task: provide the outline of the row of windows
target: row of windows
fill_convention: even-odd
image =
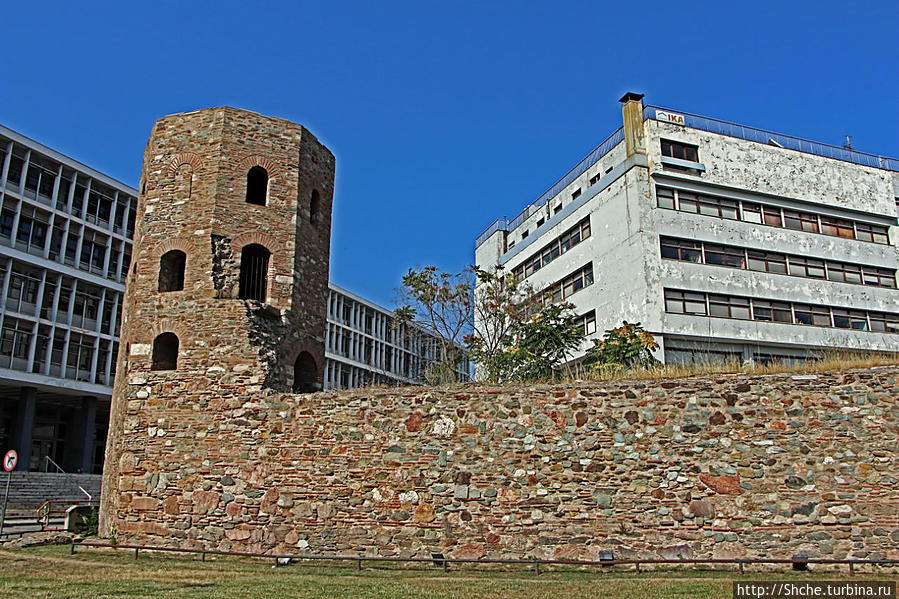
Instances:
[[[113,336],[118,335],[119,319],[121,312],[121,294],[107,289],[105,295],[103,288],[48,271],[44,277],[41,272],[18,263],[8,263],[0,266],[0,282],[8,279],[4,309],[9,312],[31,316]],[[9,267],[13,270],[7,274]]]
[[[110,385],[115,372],[115,362],[119,343],[91,335],[59,330],[54,331],[45,325],[35,327],[34,323],[6,316],[0,334],[0,367],[29,371],[35,373],[44,373],[50,376]]]
[[[19,214],[18,224],[14,232],[15,212],[7,207],[0,210],[0,238],[9,239],[15,247],[36,255],[42,255],[49,239],[48,257],[107,278],[115,279],[120,272],[124,275],[127,271],[131,256],[129,244],[114,240],[110,245],[110,236],[85,228],[82,233],[78,225],[71,226],[67,234],[63,227],[54,226],[51,234],[49,222],[50,214],[23,205]],[[110,251],[108,265],[105,259]],[[122,269],[118,271],[120,261]],[[79,253],[79,240],[81,245]]]
[[[727,266],[735,268],[820,279],[825,279],[833,281],[881,287],[896,288],[896,278],[895,271],[877,267],[857,265],[827,260],[809,258],[793,255],[674,238],[660,237],[661,253],[663,258],[689,262]]]
[[[806,325],[891,333],[899,333],[899,314],[847,309],[834,307],[757,299],[752,298],[665,289],[665,310],[669,313],[708,316],[725,318]]]
[[[558,282],[547,287],[539,296],[538,301],[543,303],[544,305],[557,303],[566,299],[579,290],[592,284],[594,280],[592,266],[592,262]]]
[[[96,224],[104,228],[108,228],[112,219],[114,231],[121,234],[126,230],[128,238],[133,235],[135,220],[135,206],[132,198],[113,189],[96,180],[90,180],[64,167],[62,177],[58,176],[60,166],[32,153],[23,185],[22,176],[25,165],[25,149],[17,146],[11,158],[6,183],[7,187],[19,189],[25,196],[49,205],[53,199],[53,192],[58,180],[58,189],[56,193],[56,204],[58,209],[74,216]],[[69,196],[73,187],[71,211],[68,206]],[[132,204],[129,209],[129,199]]]
[[[659,207],[704,215],[820,234],[883,244],[889,244],[888,227],[788,209],[752,202],[736,200],[660,187],[656,187],[656,194]]]
[[[590,218],[586,217],[572,228],[563,234],[513,270],[513,274],[518,280],[522,280],[548,264],[591,235]]]

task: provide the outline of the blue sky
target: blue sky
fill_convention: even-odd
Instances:
[[[645,93],[647,102],[839,145],[849,133],[856,149],[889,156],[899,156],[899,1],[840,2],[491,2],[478,2],[17,2],[4,4],[0,122],[130,185],[137,185],[143,149],[153,121],[164,114],[228,104],[303,123],[337,156],[337,181],[332,236],[331,276],[333,282],[390,307],[401,276],[410,266],[432,264],[456,272],[473,260],[474,238],[497,217],[514,216],[620,125],[619,96],[630,90]]]

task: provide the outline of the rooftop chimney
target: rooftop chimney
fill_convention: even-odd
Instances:
[[[635,154],[646,154],[643,121],[643,105],[642,100],[645,95],[632,92],[628,92],[619,100],[623,104],[622,109],[624,134],[626,145],[626,152],[628,158]]]

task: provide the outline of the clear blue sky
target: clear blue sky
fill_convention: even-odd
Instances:
[[[514,216],[620,125],[619,96],[630,90],[646,93],[647,102],[840,145],[848,132],[856,149],[889,156],[899,155],[899,2],[871,0],[851,5],[845,1],[669,2],[191,2],[4,2],[0,122],[135,187],[143,149],[153,121],[164,114],[226,104],[301,122],[336,154],[338,171],[332,234],[331,281],[389,307],[403,272],[417,263],[457,271],[473,260],[474,238],[497,217]]]

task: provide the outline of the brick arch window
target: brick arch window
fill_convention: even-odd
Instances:
[[[159,334],[154,340],[152,354],[151,370],[175,370],[177,367],[177,363],[179,344],[179,339],[174,333],[168,332]]]
[[[312,225],[318,224],[320,216],[320,196],[318,190],[313,190],[311,195],[310,206],[310,221]]]
[[[161,292],[179,291],[184,289],[184,280],[186,259],[186,255],[183,251],[177,250],[170,250],[161,256],[160,261],[158,283],[158,290]]]
[[[309,352],[302,351],[298,356],[294,365],[294,370],[293,391],[301,393],[313,392],[318,390],[318,369],[315,360]]]
[[[240,299],[252,299],[262,302],[266,302],[267,290],[267,277],[269,261],[271,253],[263,246],[258,244],[249,244],[242,249],[241,254],[239,286],[238,295]]]
[[[250,168],[247,174],[246,203],[257,205],[265,206],[267,197],[269,175],[266,169],[258,165]]]

